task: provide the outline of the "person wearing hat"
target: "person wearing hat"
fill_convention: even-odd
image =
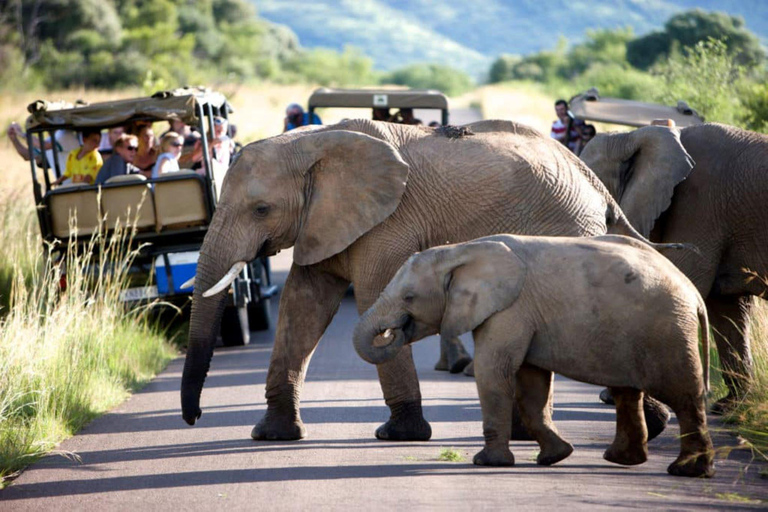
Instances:
[[[318,125],[323,123],[315,113],[310,114],[305,112],[301,105],[292,102],[286,109],[286,116],[284,120],[284,132],[291,130],[298,127],[312,124],[313,125]]]

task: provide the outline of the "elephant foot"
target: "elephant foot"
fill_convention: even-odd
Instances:
[[[433,369],[439,371],[448,371],[453,374],[459,373],[472,362],[472,358],[466,350],[462,343],[457,337],[452,340],[446,341],[441,339],[441,349],[440,358]]]
[[[693,455],[681,455],[669,466],[667,470],[670,475],[677,476],[710,478],[714,476],[715,472],[712,453]]]
[[[648,434],[647,440],[649,441],[655,438],[663,432],[671,416],[669,411],[664,404],[646,395],[643,400],[643,408]]]
[[[615,402],[611,392],[609,388],[605,388],[599,393],[599,398],[604,404],[611,405],[615,406]]]
[[[627,466],[638,465],[646,462],[648,457],[647,446],[643,445],[622,449],[615,447],[613,444],[608,447],[604,453],[603,458],[608,461],[614,463]]]
[[[507,448],[502,448],[491,450],[485,447],[473,457],[473,464],[481,466],[494,466],[498,467],[507,466],[512,466],[516,463],[514,457],[511,451]]]
[[[298,440],[306,437],[306,429],[300,418],[293,419],[293,416],[282,416],[272,413],[268,410],[264,417],[255,425],[251,433],[252,440],[282,441],[287,440]]]
[[[376,438],[381,440],[396,441],[426,441],[430,439],[432,433],[430,424],[423,418],[422,409],[419,402],[413,402],[397,407],[392,406],[392,413],[389,421],[378,427],[375,433]]]
[[[474,377],[475,376],[474,369],[474,362],[472,361],[464,368],[463,373],[466,376],[470,377]]]
[[[727,396],[717,401],[711,406],[710,411],[714,414],[718,415],[722,415],[727,413],[734,409],[738,402],[735,396],[730,393]]]
[[[563,440],[558,440],[557,444],[554,448],[542,449],[537,458],[537,465],[549,466],[561,461],[570,456],[573,451],[573,446],[569,443]]]

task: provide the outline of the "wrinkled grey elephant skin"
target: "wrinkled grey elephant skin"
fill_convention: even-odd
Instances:
[[[646,244],[620,235],[587,238],[496,235],[460,244],[441,246],[416,254],[406,262],[357,325],[354,334],[354,349],[368,362],[383,365],[409,344],[437,332],[449,338],[471,331],[475,342],[475,374],[482,409],[485,446],[474,458],[475,465],[510,466],[515,462],[509,446],[512,410],[515,400],[528,430],[541,447],[537,462],[548,466],[569,457],[574,447],[560,437],[547,412],[553,371],[587,383],[609,385],[617,402],[617,437],[604,454],[605,460],[629,466],[647,461],[647,432],[641,407],[643,392],[651,393],[675,410],[681,429],[681,452],[667,470],[674,476],[712,477],[714,452],[706,422],[706,391],[708,387],[709,331],[705,303],[691,282],[669,261]],[[699,328],[702,332],[703,365],[699,358]]]
[[[748,389],[753,371],[750,343],[749,315],[756,297],[765,297],[768,290],[768,190],[768,136],[720,124],[706,124],[678,130],[652,126],[624,134],[602,134],[595,137],[584,149],[581,156],[617,199],[632,224],[643,234],[658,242],[688,242],[699,248],[699,254],[687,251],[665,253],[691,280],[705,299],[729,394],[713,406],[713,412],[720,412],[732,406]]]
[[[290,132],[246,146],[227,172],[222,187],[220,201],[200,252],[193,301],[188,349],[182,380],[181,398],[183,418],[192,425],[201,415],[200,398],[220,325],[226,290],[207,298],[201,294],[219,282],[234,264],[294,246],[294,261],[282,292],[276,334],[266,385],[267,412],[251,432],[254,439],[286,440],[303,438],[306,433],[299,411],[300,394],[309,360],[351,282],[354,286],[358,310],[365,312],[409,255],[433,246],[504,232],[534,235],[585,236],[614,232],[639,237],[600,181],[580,161],[558,143],[523,125],[502,121],[476,122],[448,137],[445,130],[351,119],[340,124]],[[425,440],[432,432],[422,413],[420,389],[410,349],[406,346],[393,361],[377,366],[385,401],[391,411],[390,419],[376,431],[377,438],[393,440]]]

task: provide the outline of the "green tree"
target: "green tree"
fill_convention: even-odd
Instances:
[[[381,82],[387,84],[403,85],[421,89],[437,89],[450,96],[461,94],[471,89],[473,85],[472,79],[464,72],[447,66],[436,64],[415,64],[391,72],[382,77]]]
[[[737,125],[743,114],[743,107],[737,92],[739,83],[743,75],[743,68],[737,64],[730,54],[725,42],[712,39],[698,43],[694,46],[673,51],[668,60],[654,67],[651,72],[662,80],[655,99],[663,104],[674,105],[680,100],[684,100],[708,120]]]
[[[743,18],[729,15],[721,12],[706,12],[696,8],[673,16],[665,23],[663,31],[655,31],[627,43],[627,59],[634,66],[641,69],[648,69],[661,58],[669,56],[675,47],[692,47],[701,42],[713,38],[723,41],[730,55],[735,58],[738,64],[749,68],[758,66],[764,63],[766,55],[757,36],[746,28]]]
[[[497,58],[492,65],[489,72],[489,83],[497,83],[514,79],[514,69],[517,64],[521,62],[522,58],[520,56],[508,54],[503,54]]]

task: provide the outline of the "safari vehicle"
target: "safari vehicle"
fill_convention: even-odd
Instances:
[[[310,116],[318,108],[359,108],[363,109],[384,108],[400,109],[404,108],[438,110],[440,111],[440,121],[441,125],[447,125],[449,121],[448,101],[445,95],[436,90],[422,90],[412,89],[408,90],[386,89],[342,89],[320,88],[315,90],[309,98],[308,105]]]
[[[139,252],[128,271],[130,286],[121,293],[121,300],[128,303],[158,299],[179,305],[189,305],[193,287],[183,287],[195,274],[199,251],[216,207],[221,180],[226,171],[213,166],[207,134],[213,133],[214,116],[227,117],[232,110],[222,94],[200,88],[186,88],[160,93],[147,97],[77,106],[39,101],[29,105],[30,115],[26,122],[28,146],[32,147],[33,137],[38,137],[41,148],[46,137],[53,137],[56,130],[102,129],[142,122],[156,122],[180,119],[198,131],[201,139],[205,168],[215,172],[201,175],[189,169],[149,179],[139,175],[128,175],[111,178],[102,185],[77,184],[56,186],[52,183],[62,175],[56,144],[53,145],[52,167],[44,158],[41,170],[31,158],[33,190],[41,234],[50,257],[60,259],[69,250],[84,251],[95,233],[113,233],[116,219],[135,227],[136,232],[129,244]],[[222,343],[227,346],[248,344],[251,330],[269,329],[270,324],[269,300],[277,290],[271,283],[268,262],[265,258],[251,261],[232,284],[221,328]],[[94,270],[109,263],[99,261],[99,254],[94,254]],[[76,223],[76,230],[69,225],[71,216]]]
[[[650,125],[655,120],[671,120],[680,128],[703,123],[705,119],[701,116],[684,101],[680,100],[676,106],[669,106],[600,96],[597,88],[592,88],[587,91],[575,96],[569,101],[570,111],[576,119],[639,127]]]

